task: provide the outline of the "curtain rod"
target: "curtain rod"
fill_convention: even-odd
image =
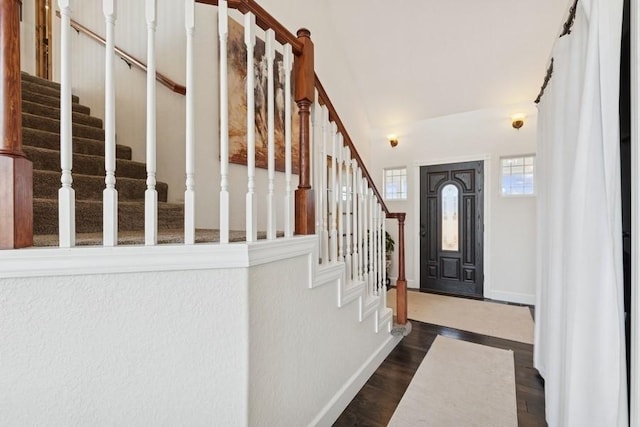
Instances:
[[[559,35],[560,38],[567,35],[571,34],[571,30],[575,20],[578,1],[579,0],[575,0],[569,11],[569,15],[566,21],[563,26],[563,32]],[[550,80],[552,76],[553,72],[553,57],[548,68],[541,88],[537,97],[534,102],[537,104],[539,103]]]

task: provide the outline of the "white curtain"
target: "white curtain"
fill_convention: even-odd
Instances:
[[[579,0],[575,21],[570,35],[561,37],[554,48],[553,76],[539,105],[537,162],[538,168],[538,266],[534,363],[545,380],[546,414],[549,426],[607,427],[628,425],[624,331],[618,105],[622,0]]]

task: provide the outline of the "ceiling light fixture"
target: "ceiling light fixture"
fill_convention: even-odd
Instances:
[[[525,115],[520,113],[519,114],[515,114],[511,116],[512,122],[512,127],[517,130],[519,130],[524,124]]]
[[[392,148],[396,147],[397,146],[399,141],[398,140],[397,136],[393,134],[389,135],[388,136],[389,142]]]

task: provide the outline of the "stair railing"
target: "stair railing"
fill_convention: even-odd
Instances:
[[[285,93],[290,93],[291,74],[295,73],[294,99],[297,105],[299,120],[299,176],[297,190],[292,191],[292,154],[291,101],[284,95],[285,183],[284,198],[285,236],[318,234],[320,242],[319,263],[345,263],[347,282],[365,282],[369,295],[385,297],[385,218],[396,218],[399,224],[398,295],[397,322],[406,324],[406,280],[404,276],[404,213],[390,213],[314,70],[314,49],[309,30],[302,29],[294,36],[253,0],[197,0],[201,2],[218,6],[220,51],[220,244],[229,243],[229,125],[227,68],[228,8],[235,8],[244,14],[244,40],[247,52],[247,144],[246,241],[257,241],[255,65],[254,54],[257,26],[265,31],[265,56],[266,76],[259,74],[269,89],[266,98],[268,165],[266,204],[267,208],[267,239],[276,239],[275,211],[274,82],[274,60],[276,51],[282,51]],[[6,247],[28,246],[32,237],[31,214],[31,167],[21,151],[20,119],[20,82],[19,39],[19,2],[15,0],[0,0],[0,22],[2,30],[3,89],[0,163],[0,244]],[[71,19],[70,0],[58,0],[61,17],[61,187],[59,192],[60,246],[75,246],[75,196],[72,184],[71,59],[70,43]],[[106,246],[116,245],[118,234],[118,196],[115,186],[115,82],[113,59],[115,55],[114,32],[117,17],[115,0],[102,0],[106,28],[105,51],[105,186],[103,202],[103,241]],[[195,24],[194,0],[185,0],[187,37],[185,244],[193,244],[195,233],[195,172],[193,48],[192,40]],[[154,202],[155,170],[155,110],[153,91],[148,91],[147,127],[147,192],[145,196],[146,211],[145,243],[154,245],[157,234],[157,206]],[[153,59],[155,28],[156,0],[147,0],[148,56]],[[148,79],[153,79],[154,66],[152,62]]]

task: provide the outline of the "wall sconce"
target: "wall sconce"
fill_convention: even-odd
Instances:
[[[392,148],[396,147],[397,146],[399,141],[398,140],[397,136],[393,134],[389,135],[388,136],[389,142]]]
[[[525,117],[524,114],[516,114],[511,117],[512,121],[512,127],[517,130],[518,130],[524,125],[524,121]]]

